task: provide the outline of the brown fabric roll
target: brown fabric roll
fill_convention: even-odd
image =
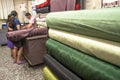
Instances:
[[[13,42],[16,42],[21,40],[27,37],[29,37],[37,35],[43,35],[47,34],[48,30],[47,28],[32,28],[28,29],[25,29],[17,31],[9,32],[6,34],[7,38]]]

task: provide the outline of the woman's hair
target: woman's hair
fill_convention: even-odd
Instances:
[[[6,22],[7,24],[9,22],[11,15],[12,14],[9,14]]]
[[[16,11],[11,11],[11,14],[8,15],[8,17],[7,21],[8,27],[13,28],[14,22],[15,17],[18,15]]]

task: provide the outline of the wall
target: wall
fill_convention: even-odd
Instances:
[[[21,3],[25,3],[26,5],[27,10],[28,8],[28,0],[14,0],[14,3],[15,9],[18,13],[18,15],[20,22],[25,22],[23,21],[27,22],[27,19],[26,21],[25,16],[24,17],[20,9],[20,5]]]

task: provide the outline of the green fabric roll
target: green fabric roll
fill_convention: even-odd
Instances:
[[[52,13],[48,14],[46,19],[47,25],[51,28],[62,30],[74,33],[81,34],[85,35],[90,36],[106,39],[120,42],[120,17],[119,19],[120,15],[120,7],[115,8],[100,9],[90,10],[86,10],[74,11],[60,12]]]
[[[58,30],[50,29],[49,30],[49,37],[65,44],[71,47],[82,51],[93,56],[97,56],[96,57],[111,63],[120,67],[120,43],[117,43],[112,41],[104,40],[96,38],[86,36],[73,34],[66,32]]]
[[[60,80],[58,79],[57,78],[46,66],[43,70],[44,75],[44,79],[47,80]]]
[[[59,42],[55,41],[56,40],[49,39],[46,44],[47,47],[50,54],[54,57],[60,62],[68,68],[70,69],[79,76],[86,80],[119,80],[120,78],[120,68],[114,66],[100,60],[87,55],[74,49],[64,45]]]

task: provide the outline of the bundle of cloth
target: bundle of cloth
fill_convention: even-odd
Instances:
[[[81,78],[77,76],[72,72],[65,67],[55,59],[50,55],[48,54],[47,53],[44,57],[44,62],[46,65],[51,71],[58,79],[59,80],[81,80]],[[48,79],[51,80],[53,79]],[[59,67],[58,68],[58,66],[59,66]]]
[[[49,13],[50,11],[50,6],[44,6],[46,7],[42,7],[38,9],[36,9],[37,14],[38,13]]]
[[[37,35],[43,35],[47,34],[48,30],[47,27],[41,28],[39,28],[35,27],[37,28],[33,27],[35,28],[25,29],[22,30],[9,32],[6,34],[7,38],[13,42],[19,41],[27,37],[29,37]]]
[[[46,0],[46,1],[40,4],[36,5],[36,12],[39,13],[49,13],[50,11],[50,0]]]
[[[36,5],[36,9],[42,8],[43,7],[51,5],[50,4],[50,0],[44,0],[44,2]]]
[[[119,20],[120,14],[119,7],[115,7],[117,8],[110,8],[91,10],[70,11],[64,12],[49,13],[46,18],[47,25],[49,28],[48,32],[49,38],[49,39],[46,43],[47,48],[48,50],[48,54],[55,60],[71,72],[73,73],[80,78],[84,80],[119,80],[120,78],[120,74],[119,76],[120,70],[120,26],[120,18]],[[50,68],[50,66],[47,64],[55,65],[50,62],[45,61],[46,65],[51,69],[52,73],[54,70]],[[58,78],[60,78],[56,75],[61,71],[57,71],[59,72],[54,73]],[[57,66],[58,69],[61,66]]]
[[[59,80],[51,71],[48,67],[45,67],[43,70],[44,75],[43,73],[44,76],[44,79],[47,80]]]
[[[2,45],[7,44],[7,40],[6,36],[7,30],[0,30],[0,45]]]
[[[116,79],[114,80],[119,80],[120,78],[120,68],[119,68],[108,63],[104,62],[100,60],[85,54],[85,53],[78,51],[70,47],[60,43],[61,42],[56,41],[52,39],[49,39],[46,44],[48,50],[50,55],[51,55],[57,60],[69,69],[80,77],[81,77],[85,80],[112,80]],[[58,65],[57,67],[59,67]]]
[[[51,28],[65,31],[73,33],[85,35],[94,37],[106,39],[114,41],[120,42],[120,26],[119,28],[120,24],[120,18],[117,17],[120,17],[120,14],[117,13],[120,13],[119,8],[120,10],[120,7],[116,7],[118,8],[108,8],[104,9],[88,10],[73,11],[63,12],[51,13],[47,15],[47,20],[46,18],[47,25]]]

